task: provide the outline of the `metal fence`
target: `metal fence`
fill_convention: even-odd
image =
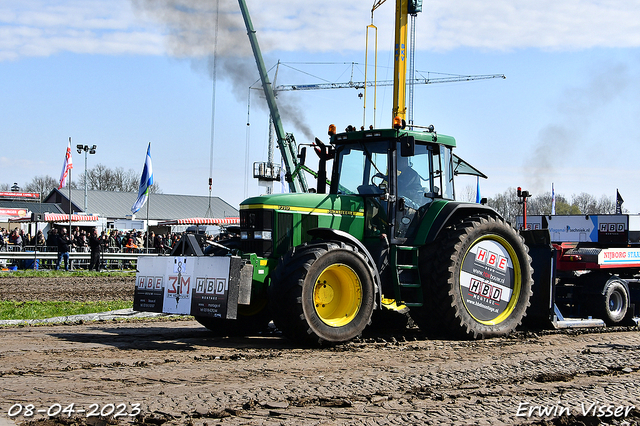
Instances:
[[[19,249],[16,247],[9,246],[7,247],[0,247],[0,266],[6,268],[14,267],[18,269],[54,269],[58,256],[57,250],[52,246],[53,251],[47,251],[47,247],[38,247],[38,251],[33,247],[26,246]],[[135,269],[136,262],[139,257],[145,256],[159,256],[168,254],[168,252],[156,253],[154,249],[142,249],[135,252],[123,252],[119,250],[108,250],[101,253],[101,269],[112,269],[116,270]],[[89,251],[70,251],[69,258],[72,269],[88,269],[91,255]]]

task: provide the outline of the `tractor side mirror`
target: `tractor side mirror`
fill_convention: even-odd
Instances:
[[[300,165],[304,165],[306,160],[306,147],[302,147],[299,152],[298,157]]]
[[[415,155],[415,138],[412,136],[404,136],[400,138],[401,152],[401,157],[411,157]]]

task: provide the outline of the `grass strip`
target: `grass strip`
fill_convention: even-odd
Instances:
[[[135,277],[135,271],[109,271],[101,272],[81,270],[66,271],[62,270],[20,270],[16,271],[4,271],[0,272],[0,281],[4,278],[36,277],[45,277],[49,278],[62,277],[91,277],[130,276]]]
[[[42,319],[63,316],[77,315],[102,312],[130,308],[134,305],[132,301],[111,301],[89,302],[57,301],[27,301],[23,302],[9,301],[0,301],[0,320],[15,320]]]

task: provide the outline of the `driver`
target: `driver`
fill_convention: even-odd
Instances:
[[[420,207],[424,202],[423,188],[421,184],[421,179],[418,173],[410,166],[408,157],[397,156],[398,173],[397,180],[398,196],[407,199]]]

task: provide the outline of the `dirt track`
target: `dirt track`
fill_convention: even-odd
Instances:
[[[428,340],[418,330],[371,332],[361,340],[327,349],[300,349],[275,334],[243,338],[215,338],[194,321],[146,321],[140,322],[3,328],[0,333],[0,420],[30,404],[45,412],[30,417],[18,416],[13,418],[19,425],[75,403],[75,416],[72,422],[58,416],[55,422],[40,420],[30,424],[107,424],[76,410],[80,409],[111,410],[113,405],[124,414],[136,413],[138,403],[141,413],[136,417],[103,417],[108,423],[253,425],[432,424],[436,425],[501,424],[640,424],[640,334],[636,329],[611,333],[597,332],[539,333],[519,332],[508,338],[471,342]],[[0,279],[3,298],[7,298],[8,283]],[[596,415],[582,416],[582,411],[592,407]],[[84,283],[99,293],[99,283]]]

